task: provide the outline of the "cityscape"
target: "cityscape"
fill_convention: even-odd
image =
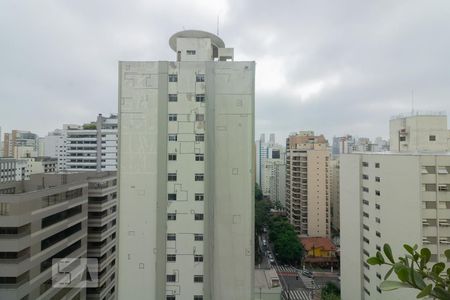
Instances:
[[[7,0],[0,7],[4,26],[21,19],[22,24],[5,36],[2,99],[0,103],[0,300],[53,299],[98,300],[347,300],[450,299],[450,152],[448,51],[450,47],[450,5],[442,0],[431,3],[409,2],[366,4],[348,1],[346,9],[333,2],[327,8],[304,1],[285,3],[220,1],[165,4],[154,1],[138,3],[67,3],[17,3]],[[36,50],[24,45],[41,38]],[[348,38],[360,38],[368,40],[343,43]],[[302,10],[297,21],[294,10]],[[163,26],[162,15],[170,25]]]

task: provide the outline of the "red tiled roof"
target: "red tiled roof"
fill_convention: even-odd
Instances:
[[[326,251],[336,251],[336,247],[332,242],[330,239],[322,237],[302,237],[304,238],[300,238],[300,240],[306,250],[308,251],[314,248],[321,248]]]

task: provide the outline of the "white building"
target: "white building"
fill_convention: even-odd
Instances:
[[[390,127],[391,152],[375,153],[357,153],[340,156],[341,171],[340,178],[341,210],[341,257],[342,299],[413,299],[417,293],[415,290],[403,289],[391,292],[382,292],[379,287],[388,269],[378,266],[369,266],[366,262],[367,258],[374,255],[387,243],[391,245],[395,256],[405,255],[403,244],[426,246],[431,250],[431,262],[447,262],[443,252],[450,247],[450,157],[448,140],[447,117],[443,114],[417,114],[396,117],[391,120]]]
[[[64,129],[57,129],[51,132],[49,132],[47,136],[43,138],[44,140],[44,156],[52,157],[57,159],[57,167],[58,171],[62,171],[66,169],[67,141],[67,136],[66,131],[69,125],[64,125]]]
[[[177,54],[177,61],[131,62],[119,62],[119,114],[120,122],[119,193],[120,197],[119,224],[119,299],[155,299],[178,300],[223,299],[232,300],[253,299],[254,277],[254,174],[253,165],[254,115],[254,88],[255,62],[233,62],[233,49],[224,47],[224,42],[218,37],[207,32],[187,30],[177,33],[170,38],[170,46]]]

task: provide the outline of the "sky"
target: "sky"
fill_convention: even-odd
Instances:
[[[416,111],[450,111],[450,0],[436,0],[318,1],[304,0],[174,0],[168,1],[118,0],[1,0],[0,6],[0,125],[4,131],[14,129],[28,130],[43,135],[67,123],[80,124],[95,120],[97,113],[107,114],[117,112],[118,60],[175,60],[175,53],[169,48],[168,39],[173,33],[186,29],[198,29],[219,34],[227,46],[235,49],[235,60],[256,60],[256,107],[255,126],[256,138],[262,133],[276,133],[278,142],[283,142],[289,133],[302,130],[312,130],[329,138],[346,134],[371,137],[388,135],[389,118],[394,115]]]

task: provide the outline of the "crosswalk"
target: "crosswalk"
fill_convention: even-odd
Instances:
[[[277,265],[279,266],[275,266],[275,271],[276,269],[277,273],[297,273],[298,270],[295,268],[291,266],[285,266]]]
[[[305,290],[301,289],[295,289],[297,290],[293,290],[285,291],[283,293],[283,298],[286,300],[312,300],[312,292],[310,291]]]
[[[275,267],[275,269],[279,275],[290,276],[297,276],[297,273],[307,289],[317,289],[320,287],[315,283],[314,279],[307,277],[302,274],[301,275],[301,271],[291,266],[280,266],[280,265]]]

